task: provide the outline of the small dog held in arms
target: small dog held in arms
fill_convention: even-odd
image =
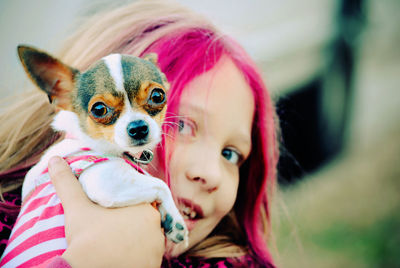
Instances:
[[[64,228],[64,218],[62,206],[48,175],[47,170],[48,160],[55,155],[62,156],[70,165],[87,195],[94,202],[105,207],[122,207],[147,202],[157,202],[157,207],[161,214],[162,224],[167,238],[176,243],[187,242],[188,232],[183,219],[175,205],[169,188],[162,180],[152,177],[137,165],[145,158],[151,156],[151,150],[161,140],[161,125],[165,117],[166,105],[166,91],[169,86],[164,75],[157,66],[157,56],[153,54],[146,55],[143,59],[127,55],[115,54],[108,55],[92,65],[87,71],[81,72],[44,52],[28,46],[18,46],[18,53],[25,70],[33,82],[48,95],[50,102],[55,106],[57,113],[52,124],[55,130],[65,132],[65,139],[49,148],[38,163],[26,174],[22,190],[23,205],[0,263],[0,267],[30,267],[42,264],[53,257],[62,254],[67,247]]]

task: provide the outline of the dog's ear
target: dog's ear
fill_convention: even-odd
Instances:
[[[158,67],[158,55],[155,53],[150,53],[146,54],[143,58],[145,60],[149,61],[154,64],[154,65]]]
[[[166,91],[168,91],[170,87],[170,85],[167,80],[165,75],[161,70],[158,64],[158,55],[155,53],[148,53],[142,58],[145,60],[149,61],[155,65],[159,70],[161,74],[162,81]]]
[[[28,75],[34,83],[48,95],[50,102],[55,104],[59,108],[66,110],[71,110],[71,93],[75,87],[75,83],[80,71],[68,66],[57,59],[44,52],[28,46],[19,45],[18,48],[19,57],[24,68]]]

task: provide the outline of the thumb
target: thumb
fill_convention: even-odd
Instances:
[[[60,157],[56,156],[50,159],[48,165],[48,169],[51,180],[54,186],[58,196],[62,203],[65,210],[71,210],[73,211],[81,206],[83,202],[87,202],[88,200],[78,180],[72,172],[70,167],[67,162]]]

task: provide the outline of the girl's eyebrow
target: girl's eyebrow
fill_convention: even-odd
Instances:
[[[179,110],[182,111],[188,111],[188,110],[192,112],[192,110],[195,114],[204,115],[209,115],[209,112],[203,107],[199,105],[193,104],[194,103],[186,104],[182,103],[180,106]]]

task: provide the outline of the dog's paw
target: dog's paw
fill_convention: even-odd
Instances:
[[[170,213],[161,205],[159,208],[161,215],[161,224],[164,229],[164,232],[168,240],[170,240],[175,243],[179,243],[184,241],[187,246],[188,242],[188,231],[184,221],[178,210],[174,211],[176,213]]]

